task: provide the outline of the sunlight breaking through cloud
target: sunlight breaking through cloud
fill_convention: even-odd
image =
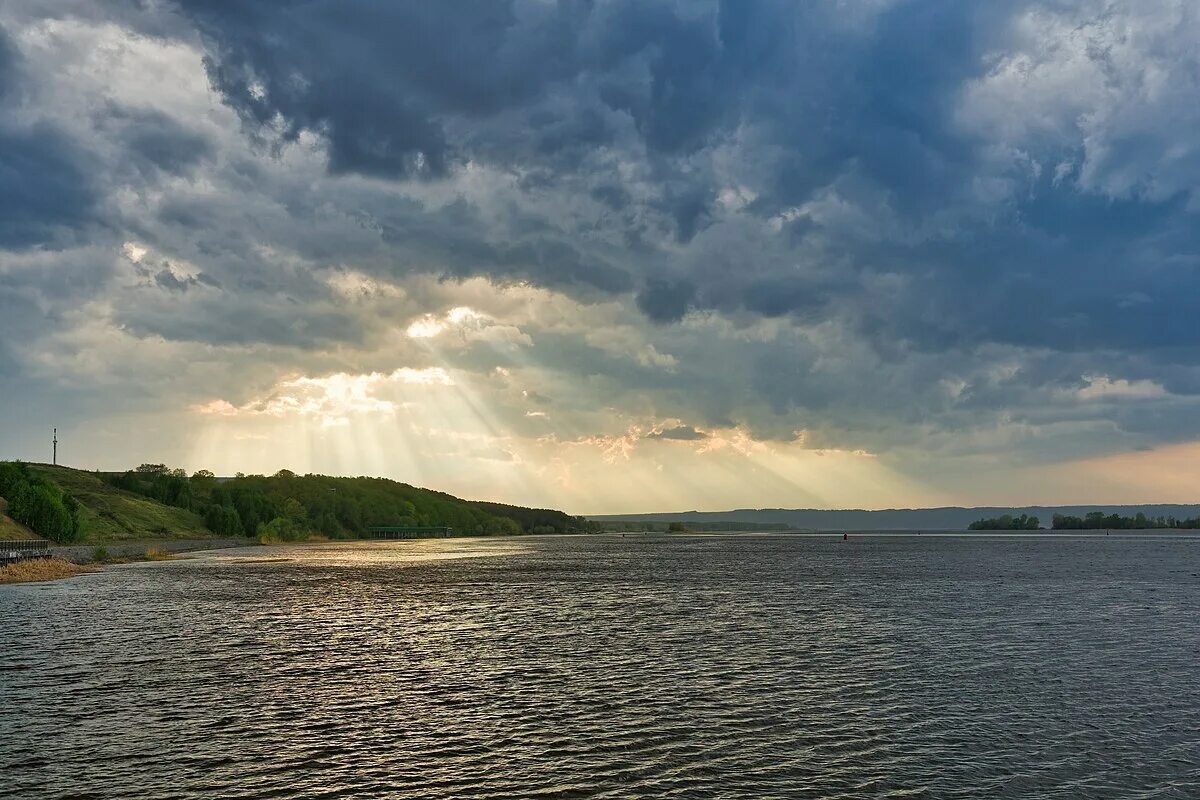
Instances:
[[[375,373],[356,375],[341,373],[319,378],[300,376],[281,381],[270,395],[238,406],[221,399],[193,406],[192,410],[198,414],[228,417],[259,416],[277,417],[304,416],[316,418],[325,426],[346,425],[353,414],[394,414],[401,403],[380,395],[395,395],[397,388],[408,385],[425,386],[453,386],[454,382],[447,371],[440,367],[417,369],[404,367],[387,374]]]

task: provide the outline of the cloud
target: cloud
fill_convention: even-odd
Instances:
[[[1081,400],[1116,399],[1124,398],[1129,399],[1145,399],[1166,397],[1167,393],[1163,386],[1153,381],[1147,380],[1133,380],[1119,379],[1113,380],[1106,376],[1090,376],[1084,376],[1087,385],[1078,390],[1076,394]]]
[[[99,126],[111,130],[113,135],[121,138],[128,148],[129,164],[140,170],[156,169],[174,175],[183,174],[194,168],[204,159],[213,156],[213,145],[204,134],[189,129],[181,122],[157,110],[114,107],[97,120]]]
[[[407,387],[453,387],[454,381],[444,368],[417,369],[405,367],[388,374],[355,374],[339,373],[321,377],[295,376],[283,379],[265,396],[237,405],[220,398],[192,405],[191,411],[201,415],[232,417],[316,418],[325,426],[348,424],[350,417],[363,414],[394,414],[402,403],[394,398]]]
[[[47,125],[34,125],[26,129],[14,129],[0,122],[0,246],[17,248],[52,242],[68,237],[93,218],[96,197],[76,147],[58,131]]]
[[[649,278],[645,287],[637,296],[637,306],[652,320],[658,322],[676,322],[685,315],[696,293],[694,285],[687,281],[670,282],[656,278]]]
[[[1032,0],[1018,3],[828,0],[481,2],[455,7],[421,2],[92,4],[13,1],[0,13],[0,371],[72,406],[80,419],[138,409],[211,408],[203,418],[264,422],[272,398],[307,419],[338,418],[339,403],[407,403],[396,370],[444,370],[464,394],[460,411],[499,437],[603,442],[603,452],[621,455],[643,439],[738,431],[702,440],[707,455],[740,453],[736,442],[787,444],[803,429],[808,450],[867,451],[929,481],[970,472],[964,465],[1081,459],[1186,440],[1200,400],[1197,181],[1197,16],[1177,1]],[[553,413],[540,414],[538,397],[554,397]]]

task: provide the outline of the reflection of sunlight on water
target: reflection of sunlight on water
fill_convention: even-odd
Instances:
[[[526,552],[528,547],[513,539],[458,538],[454,539],[428,539],[389,541],[372,541],[282,544],[216,551],[206,554],[203,558],[225,562],[263,562],[269,559],[285,559],[303,564],[308,563],[324,566],[368,566],[503,556]]]

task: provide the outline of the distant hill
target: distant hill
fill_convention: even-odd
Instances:
[[[797,530],[963,530],[974,521],[1009,514],[1017,516],[1023,513],[1039,517],[1043,527],[1049,528],[1054,513],[1082,517],[1093,510],[1133,517],[1140,512],[1151,518],[1163,516],[1183,519],[1200,515],[1200,505],[1147,504],[1142,505],[1035,506],[1025,507],[951,507],[916,509],[861,510],[783,509],[740,509],[718,512],[685,511],[681,512],[588,516],[592,520],[603,523],[624,522],[742,523],[748,526],[784,525]]]

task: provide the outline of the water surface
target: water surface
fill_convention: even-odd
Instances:
[[[0,794],[21,797],[836,797],[1200,797],[1200,540],[1187,536],[1042,536],[823,537],[768,535],[553,537],[352,544],[239,550],[183,561],[129,565],[65,582],[0,588]]]

